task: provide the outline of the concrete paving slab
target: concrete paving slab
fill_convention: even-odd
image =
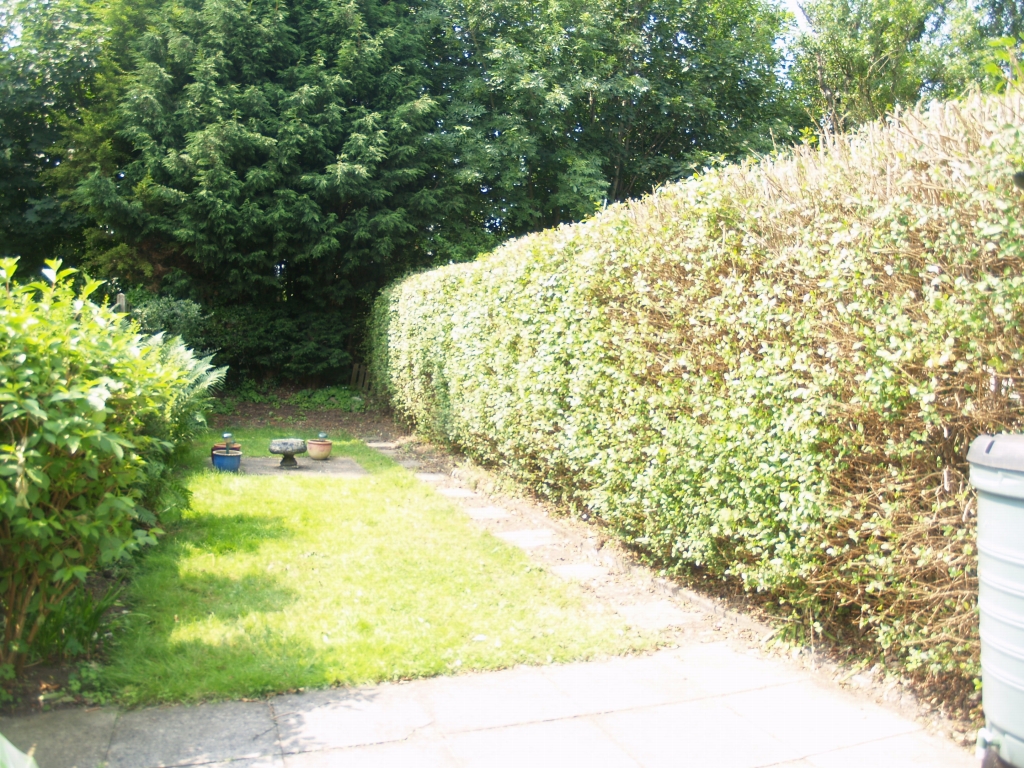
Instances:
[[[116,722],[108,756],[109,768],[160,768],[201,764],[245,758],[269,757],[279,753],[277,746],[277,730],[268,704],[261,702],[232,702],[232,703],[150,708],[123,713]]]
[[[495,535],[509,543],[524,549],[529,549],[548,545],[552,543],[554,539],[554,532],[549,529],[529,529],[516,531],[500,532]]]
[[[46,713],[10,718],[0,718],[0,733],[22,752],[28,753],[32,750],[39,768],[96,768],[105,760],[111,741],[117,716],[116,708],[88,709],[67,709]]]
[[[551,571],[563,579],[570,581],[579,581],[584,582],[607,577],[609,574],[607,569],[602,567],[588,564],[571,564],[552,567]]]
[[[663,600],[643,604],[619,606],[615,611],[626,620],[630,625],[639,629],[656,631],[673,627],[679,627],[699,621],[703,614],[685,611],[668,600]]]
[[[371,746],[355,747],[339,750],[311,752],[285,756],[284,763],[286,768],[460,768],[446,745],[435,740],[413,738],[407,741]]]
[[[398,449],[398,444],[393,442],[377,441],[366,442],[368,447],[382,451],[393,451]]]
[[[486,728],[493,728],[575,716],[583,713],[583,708],[555,686],[535,667],[517,667],[500,672],[433,679],[419,684],[416,692],[417,698],[432,717],[435,729],[443,733],[455,733]]]
[[[709,643],[640,656],[545,667],[532,667],[347,690],[339,689],[277,697],[271,701],[148,709],[115,716],[113,710],[66,710],[30,718],[0,718],[0,730],[24,750],[36,742],[40,768],[158,768],[202,765],[206,768],[324,768],[338,766],[416,768],[573,766],[650,768],[713,765],[717,768],[863,768],[977,768],[970,753],[925,732],[915,723],[859,697],[811,679],[774,660],[748,655],[723,643]],[[109,762],[104,763],[105,740],[110,739]],[[47,754],[44,747],[64,749]]]
[[[488,506],[486,507],[471,507],[466,509],[467,514],[474,520],[493,520],[504,519],[510,517],[509,513],[500,507]]]
[[[783,686],[734,694],[721,699],[722,703],[745,720],[799,751],[794,757],[802,757],[920,730],[919,725],[873,704],[841,691],[828,690],[811,681],[800,681]]]
[[[432,483],[436,483],[443,482],[449,479],[448,475],[441,473],[417,472],[414,476],[419,480]]]
[[[682,766],[713,766],[717,768],[752,768],[770,765],[801,757],[798,751],[748,722],[716,700],[702,700],[595,716],[592,720],[645,768],[678,768]]]
[[[382,685],[375,687],[350,690],[340,689],[276,697],[271,702],[279,733],[282,752],[286,755],[395,741],[407,738],[418,729],[427,726],[432,718],[409,693],[408,686]]]
[[[281,755],[270,755],[268,756],[253,758],[246,758],[215,763],[203,763],[201,768],[286,768],[284,760]]]
[[[867,766],[874,768],[934,768],[938,766],[945,768],[978,768],[979,763],[972,753],[956,747],[950,743],[924,733],[918,732],[871,742],[840,750],[810,756],[806,761],[815,768],[863,768]]]
[[[618,658],[597,662],[586,662],[540,668],[541,673],[561,691],[571,698],[582,713],[592,714],[680,702],[707,697],[707,691],[690,680],[686,666],[675,659],[664,654],[655,654],[650,656]]]
[[[422,462],[412,459],[401,459],[396,461],[399,465],[407,469],[413,470],[417,470],[422,466]]]
[[[337,457],[333,457],[319,462],[300,456],[296,457],[297,467],[290,469],[280,469],[280,458],[272,457],[243,457],[240,467],[240,474],[264,476],[294,476],[325,475],[342,478],[357,478],[367,476],[368,472],[352,459]]]
[[[666,652],[668,656],[676,659],[685,667],[688,680],[707,691],[710,696],[722,695],[783,685],[806,678],[803,674],[775,660],[750,656],[736,651],[724,643],[712,643],[691,645]]]
[[[460,499],[475,498],[479,495],[470,489],[460,488],[440,488],[437,492],[446,497]]]
[[[462,767],[471,768],[640,768],[639,764],[593,723],[582,719],[569,719],[459,734],[448,738],[450,748]]]

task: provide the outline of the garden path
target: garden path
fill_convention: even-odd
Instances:
[[[553,517],[540,505],[499,493],[485,474],[452,464],[414,442],[370,444],[399,461],[462,508],[478,524],[523,549],[542,566],[579,585],[597,610],[614,610],[635,626],[661,633],[664,649],[644,655],[546,667],[526,667],[393,684],[301,693],[259,701],[161,707],[122,712],[110,708],[62,710],[28,717],[0,719],[0,732],[25,751],[33,747],[40,768],[155,768],[202,765],[224,768],[311,768],[325,766],[560,766],[674,766],[708,764],[740,768],[771,765],[797,768],[892,767],[965,768],[976,765],[970,753],[937,733],[950,725],[928,713],[898,685],[882,686],[867,673],[850,674],[807,652],[781,658],[766,651],[767,629],[709,599],[682,591],[634,563],[590,525]]]

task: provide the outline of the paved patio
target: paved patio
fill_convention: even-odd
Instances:
[[[40,768],[155,768],[202,765],[235,768],[418,767],[427,768],[575,767],[600,768],[706,766],[737,768],[774,765],[795,768],[977,768],[970,753],[923,731],[920,725],[847,691],[819,682],[785,662],[743,653],[722,642],[694,644],[645,656],[545,667],[531,667],[345,690],[339,689],[275,697],[268,701],[161,707],[119,713],[114,709],[67,710],[20,718],[0,718],[0,731],[24,751],[33,748]]]

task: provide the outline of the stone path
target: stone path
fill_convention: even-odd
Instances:
[[[489,495],[467,485],[478,485],[476,477],[461,477],[458,468],[454,472],[450,471],[419,471],[416,477],[435,486],[437,491],[457,504],[478,525],[508,543],[521,548],[534,560],[565,580],[579,584],[602,608],[614,611],[637,629],[649,631],[671,631],[673,639],[680,640],[685,636],[678,631],[706,618],[717,618],[679,596],[677,591],[668,581],[652,579],[649,571],[632,567],[622,552],[605,542],[596,530],[565,519],[555,519],[536,504],[498,494],[500,505]],[[413,470],[430,465],[432,470],[449,469],[436,463],[440,457],[432,452],[414,460],[397,442],[368,444]]]
[[[662,651],[645,656],[433,679],[348,690],[333,690],[275,697],[268,701],[151,708],[118,714],[110,709],[60,711],[26,718],[0,720],[0,731],[24,751],[34,746],[39,768],[149,768],[204,765],[225,768],[427,767],[608,768],[679,766],[826,768],[975,768],[969,753],[924,732],[921,726],[879,706],[817,682],[780,661],[748,656],[720,642]]]
[[[844,689],[813,665],[768,656],[760,650],[768,630],[725,613],[629,564],[588,527],[550,518],[536,505],[482,493],[450,470],[418,473],[478,523],[563,578],[576,583],[598,608],[614,610],[633,626],[661,632],[664,640],[677,646],[646,655],[539,668],[529,667],[360,688],[330,690],[275,697],[267,701],[161,707],[120,713],[110,708],[62,710],[23,718],[0,718],[0,732],[23,750],[33,749],[40,768],[160,768],[203,765],[218,768],[313,768],[345,766],[570,768],[686,766],[824,768],[908,768],[974,768],[971,753],[927,732],[914,704],[890,699],[884,707],[863,691]],[[428,462],[402,452],[396,444],[370,444],[415,471]]]

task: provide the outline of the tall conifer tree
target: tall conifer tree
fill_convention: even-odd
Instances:
[[[134,48],[134,62],[116,113],[116,137],[127,144],[122,163],[86,168],[72,199],[96,221],[87,261],[100,270],[163,285],[215,309],[223,335],[219,340],[236,367],[261,367],[296,376],[326,375],[343,367],[353,317],[374,289],[408,263],[419,232],[434,209],[434,198],[422,189],[427,172],[423,136],[430,128],[434,104],[424,87],[422,47],[407,5],[373,0],[194,0],[166,5]]]

